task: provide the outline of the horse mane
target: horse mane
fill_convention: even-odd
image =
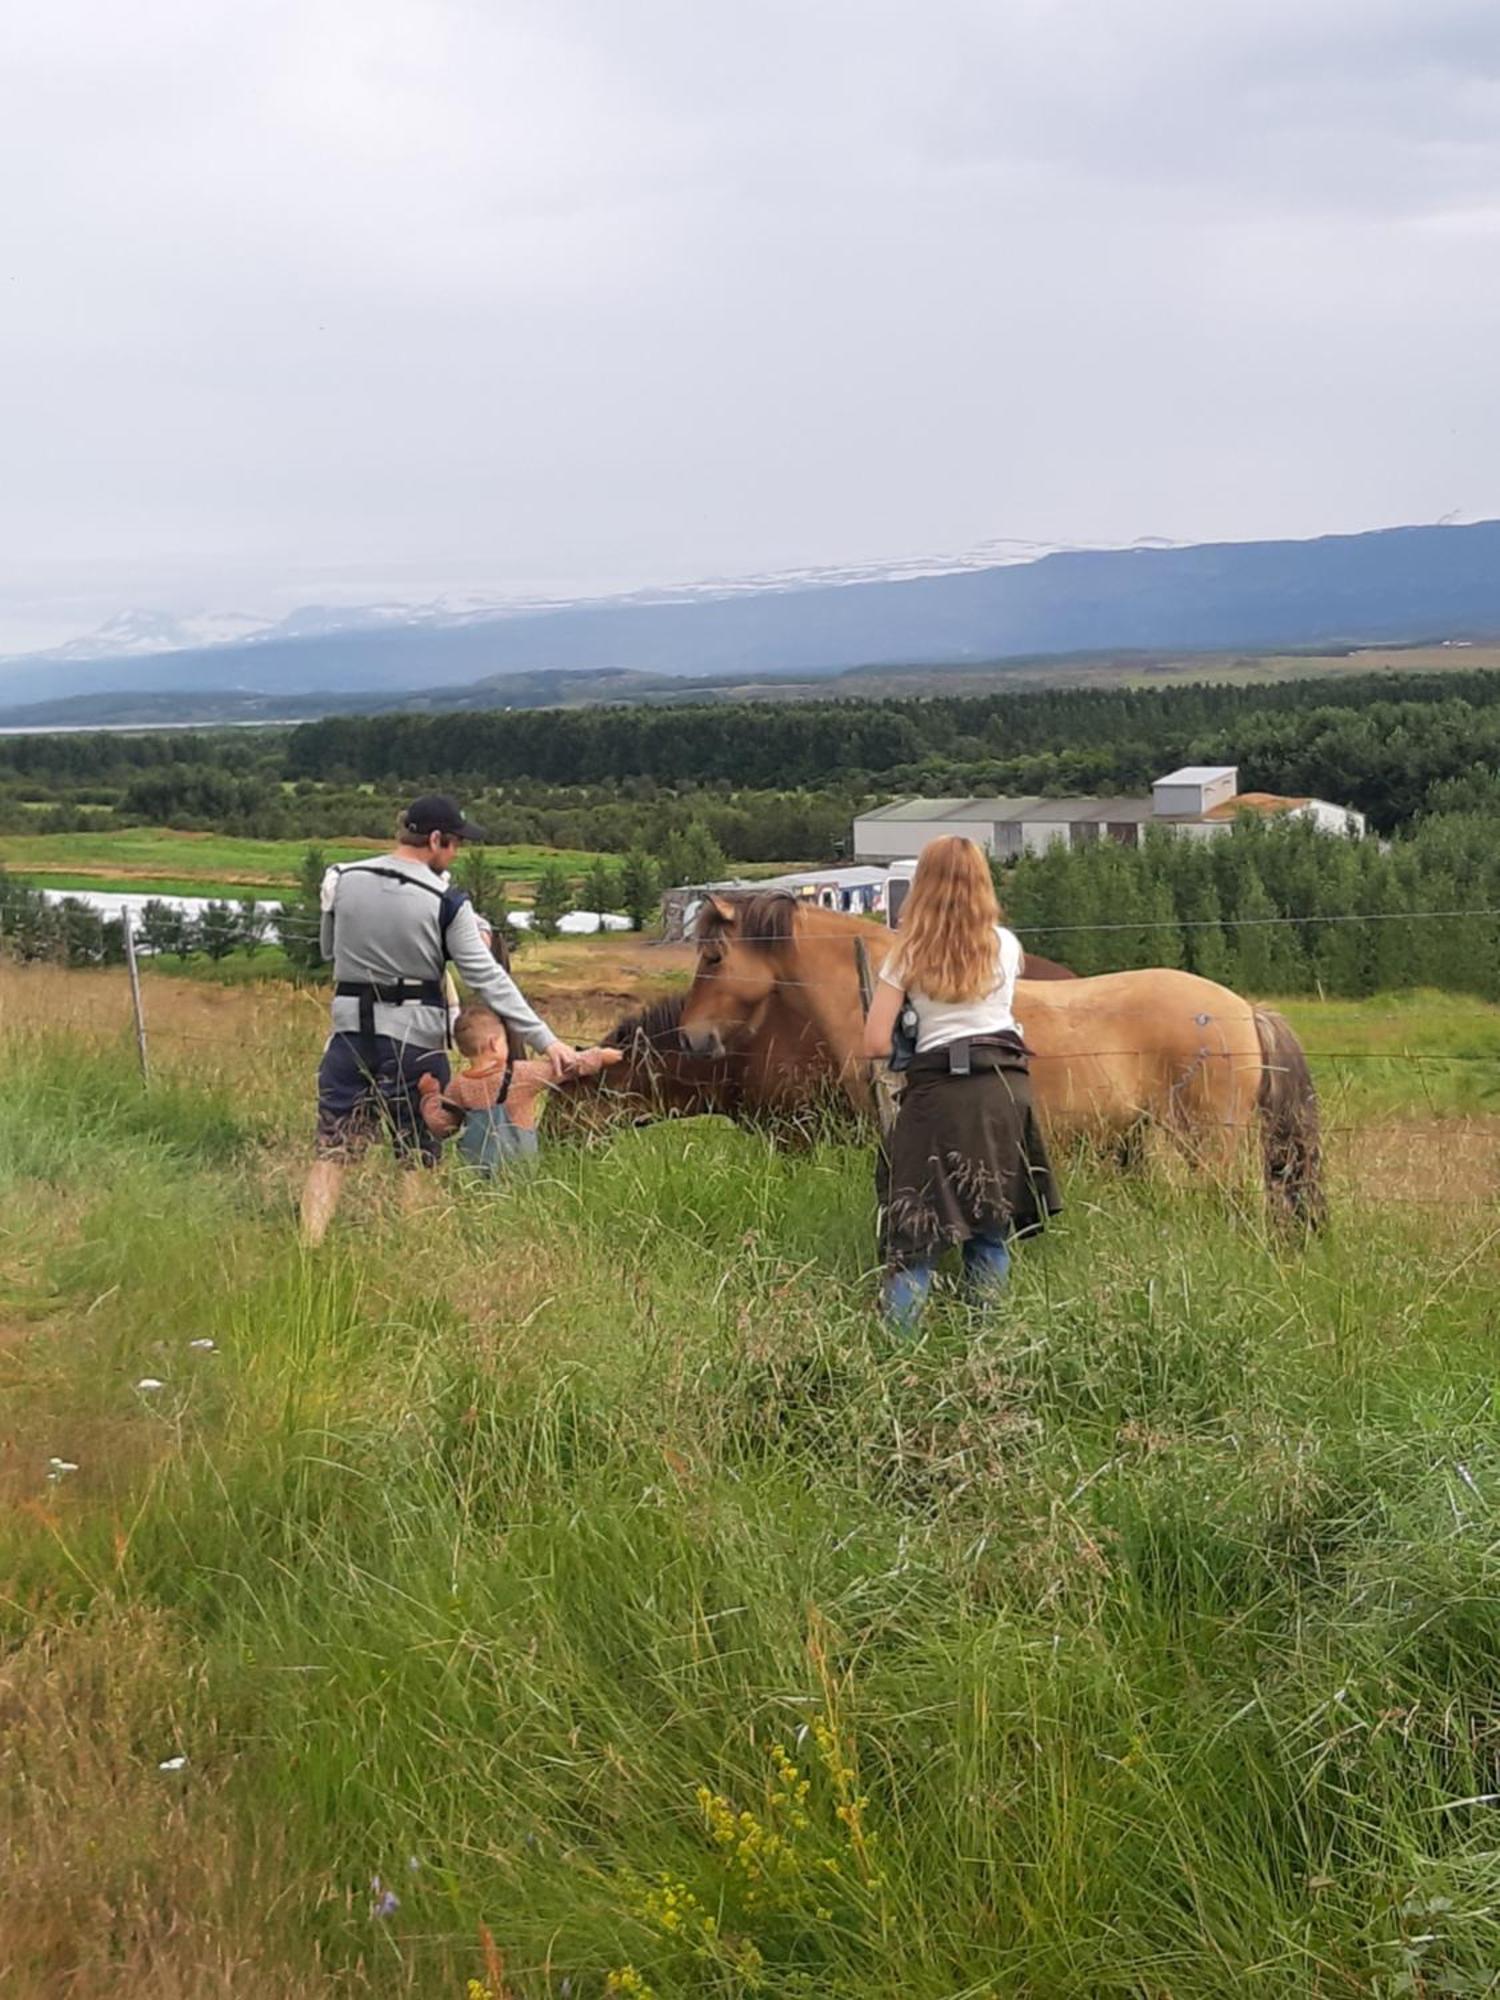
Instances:
[[[651,1044],[669,1036],[675,1038],[679,1030],[686,996],[680,994],[659,999],[640,1010],[619,1020],[602,1038],[601,1046],[629,1050],[642,1035]]]
[[[695,923],[694,937],[700,943],[720,935],[734,923],[740,941],[758,950],[769,951],[793,940],[798,901],[788,890],[780,889],[724,892],[706,899]],[[732,915],[726,918],[717,906],[722,903],[732,906]]]

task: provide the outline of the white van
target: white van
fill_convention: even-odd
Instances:
[[[885,903],[885,921],[892,930],[899,925],[901,910],[912,883],[917,864],[915,859],[894,861],[888,869]]]

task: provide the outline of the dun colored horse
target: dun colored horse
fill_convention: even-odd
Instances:
[[[680,1031],[685,995],[658,1001],[625,1018],[601,1038],[603,1045],[620,1049],[625,1060],[592,1078],[572,1080],[557,1092],[557,1112],[589,1121],[588,1106],[629,1114],[638,1121],[719,1114],[743,1123],[768,1126],[785,1134],[819,1131],[830,1108],[847,1118],[849,1108],[835,1068],[811,1024],[774,998],[757,1011],[753,1035],[734,1038],[734,1046],[700,1054],[689,1049]]]
[[[1022,978],[1015,1006],[1030,1051],[1035,1100],[1051,1135],[1093,1134],[1127,1145],[1148,1125],[1167,1130],[1208,1173],[1227,1174],[1258,1124],[1267,1198],[1281,1215],[1316,1227],[1323,1217],[1318,1107],[1304,1052],[1285,1019],[1193,974],[1161,969],[1044,982]],[[698,968],[680,1015],[684,1046],[694,1057],[740,1063],[747,1077],[781,1070],[794,1089],[835,1079],[858,1109],[873,1109],[869,1070],[860,1057],[864,1015],[860,958],[877,935],[861,920],[800,905],[783,893],[767,891],[709,900],[698,921]]]

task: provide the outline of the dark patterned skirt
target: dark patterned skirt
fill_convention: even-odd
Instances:
[[[930,1260],[946,1247],[979,1235],[1024,1235],[1038,1232],[1062,1207],[1032,1103],[1030,1078],[1023,1065],[976,1066],[972,1074],[958,1075],[918,1058],[908,1073],[895,1126],[876,1161],[882,1254],[889,1269]]]

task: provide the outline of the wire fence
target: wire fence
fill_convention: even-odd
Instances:
[[[1320,1131],[1325,1142],[1351,1142],[1337,1154],[1339,1187],[1353,1202],[1450,1211],[1489,1207],[1500,1188],[1500,1135],[1471,1119],[1500,1109],[1500,1052],[1335,1047],[1309,1051],[1321,1102]],[[122,975],[118,1031],[134,1033],[144,1083],[173,1073],[172,1049],[190,1051],[190,1066],[224,1077],[248,1062],[250,1075],[286,1077],[306,1064],[311,1097],[313,1038],[283,1012],[284,1032],[244,1034],[238,1019],[229,1033],[161,1017],[161,985],[131,986]],[[620,1068],[583,1087],[608,1122],[621,1113],[633,1119],[722,1111],[734,1116],[742,1092],[763,1060],[759,1051],[730,1042],[712,1057],[692,1057],[674,1043],[668,1030],[665,1048],[660,1036]],[[1078,1075],[1086,1065],[1137,1061],[1140,1047],[1103,1042],[1061,1057],[1034,1052],[1031,1069],[1045,1103],[1048,1075],[1065,1062]],[[1217,1024],[1194,1015],[1176,1025],[1196,1034],[1190,1069],[1211,1076],[1224,1065],[1263,1069],[1265,1063],[1250,1050],[1215,1047],[1201,1038]],[[679,1059],[701,1089],[704,1073],[721,1084],[721,1099],[674,1110],[662,1097],[662,1078],[669,1098]],[[1199,1113],[1205,1139],[1230,1132],[1250,1137],[1261,1125],[1260,1110],[1247,1107],[1242,1115]],[[328,1034],[327,988],[311,985],[302,990],[294,1012],[320,1039]],[[826,1069],[809,1077],[808,1104],[838,1098],[838,1078]],[[1398,1108],[1381,1100],[1384,1082],[1402,1072],[1417,1082]],[[1444,1075],[1486,1079],[1438,1102],[1430,1090]],[[1443,1122],[1414,1141],[1412,1120],[1426,1111]],[[533,1083],[579,1100],[576,1088],[532,1073]],[[170,981],[182,995],[220,993],[221,988]],[[1377,1077],[1372,1100],[1360,1078]],[[1091,1079],[1083,1073],[1075,1086],[1086,1092]]]
[[[126,967],[131,979],[138,1055],[143,1074],[148,1072],[150,1035],[211,1047],[216,1036],[158,1022],[146,1026],[135,961],[180,957],[190,941],[181,929],[173,949],[172,929],[143,923],[143,904],[124,904],[118,916],[38,935],[14,924],[14,911],[0,901],[0,956]],[[1226,934],[1269,927],[1457,923],[1469,925],[1500,918],[1500,909],[1483,903],[1462,907],[1229,917],[1194,922],[1139,920],[1027,926],[1030,938],[1216,929]],[[217,963],[273,943],[288,951],[297,969],[317,982],[308,1000],[322,1005],[319,915],[303,907],[288,907],[266,921],[222,901],[217,931],[198,941],[204,957]],[[896,935],[862,923],[840,930],[817,926],[816,918],[833,914],[808,903],[793,908],[813,919],[810,938],[823,962],[819,971],[793,970],[778,951],[774,983],[792,994],[799,990],[846,1002],[858,977],[856,952],[827,954],[828,942],[862,937],[870,944]],[[1497,1061],[1480,1050],[1433,1051],[1402,1049],[1323,1049],[1312,1052],[1327,1084],[1330,1065],[1396,1064],[1429,1075],[1462,1063],[1474,1070]],[[737,927],[708,930],[699,942],[694,986],[710,993],[718,981],[734,987],[742,970],[721,962],[730,943],[771,952],[804,939],[789,936],[787,928],[746,932]],[[1139,1052],[1131,1047],[1104,1046],[1070,1052],[1070,1062],[1102,1064],[1130,1059]],[[719,1058],[727,1074],[746,1074],[756,1055],[730,1045]],[[277,1038],[235,1036],[238,1049],[273,1055],[283,1046]],[[1475,988],[1486,984],[1486,968],[1476,963]],[[248,928],[243,936],[234,932],[236,914]],[[1199,1016],[1193,1024],[1208,1030],[1214,1023]],[[1054,1059],[1042,1054],[1035,1059],[1045,1068]],[[1217,1054],[1205,1048],[1199,1061]]]
[[[1202,926],[1230,930],[1278,925],[1360,925],[1392,922],[1469,921],[1500,918],[1500,907],[1468,906],[1454,909],[1411,909],[1393,912],[1345,912],[1300,916],[1228,917],[1206,920]],[[321,940],[320,919],[304,911],[288,911],[226,949],[200,950],[198,954],[216,963],[272,943],[300,947],[308,956],[313,997],[322,998],[326,979],[311,948]],[[127,965],[131,957],[148,964],[154,957],[182,959],[193,954],[152,940],[140,921],[140,906],[124,905],[116,918],[99,917],[101,931],[116,930],[119,956],[89,956],[81,966]],[[694,984],[740,984],[740,976],[713,957],[714,947],[731,943],[771,949],[792,942],[785,931],[747,932],[736,929],[702,939]],[[1429,1052],[1402,1050],[1318,1050],[1316,1060],[1430,1063],[1492,1063],[1499,1059],[1477,1051]],[[1197,929],[1195,922],[1142,920],[1027,926],[1028,936]],[[32,941],[23,929],[7,924],[5,907],[0,906],[0,958],[75,964],[62,949],[46,950],[47,939]],[[810,976],[797,976],[778,963],[774,981],[779,988],[847,992],[858,976],[853,951],[848,962]],[[1127,1047],[1069,1051],[1073,1060],[1110,1060],[1140,1053]],[[857,932],[815,935],[809,942],[822,946],[835,936],[857,939]],[[723,1061],[740,1060],[739,1051],[725,1050]],[[1211,1020],[1195,1013],[1196,1025],[1208,1027]],[[885,932],[894,945],[897,933]]]

